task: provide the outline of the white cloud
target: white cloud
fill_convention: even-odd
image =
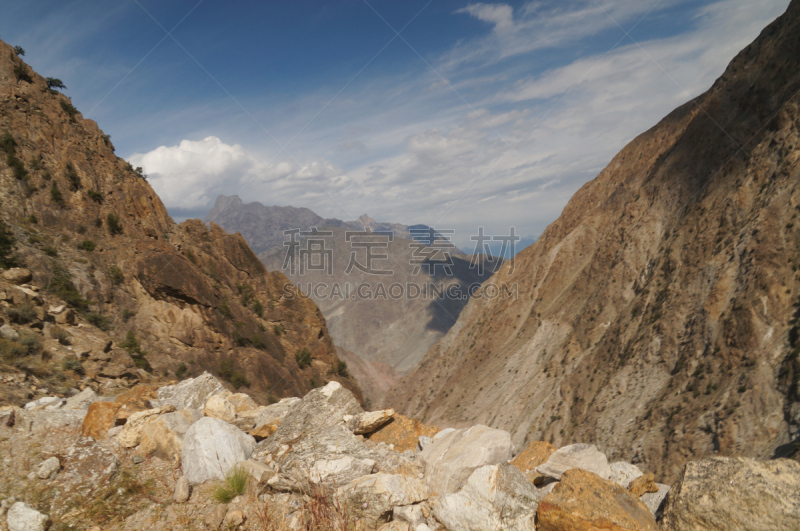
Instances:
[[[502,33],[513,28],[513,11],[512,7],[506,4],[490,4],[476,3],[455,12],[460,13],[467,13],[482,21],[493,23],[495,32]]]

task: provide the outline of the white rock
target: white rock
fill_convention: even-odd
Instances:
[[[173,500],[177,503],[184,503],[189,499],[191,491],[191,487],[186,477],[185,476],[181,476],[176,483],[176,484],[173,496]]]
[[[595,445],[579,443],[560,448],[553,453],[545,463],[535,468],[539,474],[556,479],[560,479],[562,474],[567,470],[574,468],[579,468],[594,473],[606,480],[612,478],[612,471],[608,463],[607,457],[602,452],[598,451]]]
[[[257,484],[265,483],[275,475],[277,471],[277,467],[273,464],[272,466],[252,459],[249,459],[238,462],[235,466],[240,467],[248,473],[254,479]]]
[[[207,372],[195,378],[185,380],[175,385],[167,386],[160,388],[157,395],[158,405],[172,404],[177,410],[186,409],[196,409],[202,411],[209,397],[215,395],[229,393],[220,381]]]
[[[640,500],[644,503],[655,517],[658,517],[664,501],[670,490],[670,485],[655,483],[658,488],[658,492],[652,493],[646,493],[640,496]]]
[[[444,437],[453,432],[456,431],[454,428],[446,428],[438,432],[433,436],[433,440],[440,439],[438,438]]]
[[[53,477],[57,472],[60,468],[60,462],[58,458],[54,456],[44,461],[38,465],[36,472],[37,477],[41,479],[47,479]]]
[[[420,524],[425,523],[426,519],[422,508],[422,504],[413,504],[415,505],[401,506],[396,506],[393,510],[393,520],[408,523],[413,529]]]
[[[635,479],[643,475],[643,472],[635,465],[622,461],[611,463],[610,468],[612,472],[610,480],[618,484],[627,489],[631,482]]]
[[[459,492],[446,495],[440,498],[433,508],[434,516],[449,529],[463,531],[481,531],[495,529],[514,531],[525,531],[535,529],[535,521],[538,504],[541,500],[541,495],[523,473],[511,465],[505,463],[500,465],[489,465],[478,468],[473,472],[464,486]]]
[[[234,405],[221,395],[213,395],[207,400],[203,412],[204,416],[217,418],[229,423],[233,421],[236,417],[236,410]]]
[[[28,403],[24,406],[24,410],[40,410],[52,405],[57,404],[63,400],[63,399],[56,397],[43,397]]]
[[[376,430],[391,419],[395,412],[392,408],[388,409],[362,413],[351,417],[351,420],[347,420],[348,427],[352,428],[354,434],[367,434]],[[351,416],[347,415],[346,418]]]
[[[418,479],[400,474],[377,473],[361,477],[338,489],[337,496],[349,505],[362,507],[363,514],[374,520],[387,520],[394,507],[413,504],[427,499],[429,494],[425,484]]]
[[[67,399],[66,402],[65,409],[74,410],[88,410],[89,405],[101,399],[91,388],[87,387],[87,388],[75,395]]]
[[[0,336],[8,340],[13,341],[17,341],[21,338],[17,331],[10,326],[5,324],[0,327]]]
[[[7,525],[9,531],[44,531],[47,520],[47,516],[39,512],[23,502],[17,502],[12,505],[7,514]]]
[[[250,458],[255,444],[255,439],[221,420],[211,417],[205,417],[191,425],[184,438],[181,456],[183,473],[191,484],[198,484],[210,479],[224,479],[229,470],[238,462]]]
[[[424,466],[426,480],[429,488],[440,496],[457,491],[471,475],[474,470],[485,465],[492,465],[509,461],[513,454],[513,447],[509,432],[493,429],[479,424],[466,429],[454,430],[442,436],[437,435],[431,444],[418,454]]]
[[[433,438],[426,436],[419,436],[418,443],[418,450],[421,451],[423,450],[433,442]]]

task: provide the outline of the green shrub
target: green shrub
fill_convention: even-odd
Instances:
[[[91,324],[101,330],[105,331],[109,330],[112,321],[112,317],[105,316],[97,312],[90,312],[85,315],[86,320]]]
[[[243,386],[246,387],[250,387],[251,384],[241,372],[237,370],[238,371],[234,371],[229,380],[232,386],[237,390]]]
[[[219,376],[227,380],[230,378],[233,373],[233,360],[229,359],[220,360],[218,372]]]
[[[21,46],[15,45],[13,49],[14,49],[15,54],[19,56],[23,56],[25,55],[25,51]]]
[[[115,265],[111,265],[107,270],[107,276],[113,285],[118,285],[122,284],[124,280],[124,276],[121,269]]]
[[[43,247],[42,251],[48,256],[52,257],[56,257],[58,256],[58,252],[56,248],[50,245],[46,245],[48,246]]]
[[[310,352],[306,347],[300,351],[295,356],[297,364],[300,369],[303,369],[311,365],[312,360],[312,356]]]
[[[56,182],[53,180],[50,190],[50,197],[51,201],[63,209],[65,206],[65,201],[63,196]]]
[[[66,371],[67,370],[71,370],[79,374],[83,374],[84,370],[81,361],[74,357],[70,357],[63,360],[62,365],[62,369]]]
[[[7,268],[16,267],[20,264],[14,252],[14,248],[16,243],[16,239],[12,231],[8,228],[2,219],[0,219],[0,267]]]
[[[124,231],[123,230],[120,219],[117,215],[113,213],[109,213],[106,218],[106,223],[109,232],[112,236],[120,234]]]
[[[32,83],[32,77],[31,77],[27,67],[24,63],[15,64],[13,71],[17,81],[25,81],[28,83]]]
[[[67,162],[65,169],[65,176],[70,185],[70,189],[73,191],[78,191],[81,187],[81,181],[79,176],[74,166],[71,162]]]
[[[48,77],[46,80],[47,87],[52,91],[56,91],[53,89],[65,90],[67,88],[60,79],[56,78]]]
[[[68,345],[70,342],[70,336],[67,331],[62,328],[58,326],[51,327],[49,332],[51,337],[56,340],[63,345]]]
[[[344,361],[339,360],[337,363],[336,370],[336,374],[342,377],[348,377],[349,375],[347,368],[347,363]]]
[[[238,496],[244,494],[249,480],[249,473],[243,467],[236,465],[227,474],[223,484],[216,487],[213,493],[213,498],[220,503],[226,504]]]
[[[188,249],[185,254],[187,258],[192,264],[197,265],[197,260],[195,255],[191,249]]]
[[[256,299],[253,305],[253,310],[256,314],[258,317],[263,318],[264,307],[262,303],[258,300]]]
[[[99,228],[102,227],[103,223],[103,221],[100,217],[96,217],[98,218],[95,218],[94,223],[95,227]]]
[[[82,235],[86,233],[87,232],[87,228],[84,225],[80,224],[79,224],[76,229],[76,231],[77,233]]]
[[[27,178],[28,173],[25,169],[23,162],[14,155],[7,155],[7,164],[11,167],[13,176],[18,180],[23,180]]]
[[[232,333],[232,338],[235,344],[239,347],[246,347],[250,345],[250,340],[242,334],[237,330]]]
[[[103,194],[101,192],[94,190],[89,190],[87,193],[88,197],[94,201],[99,204],[103,202],[104,198]]]
[[[241,371],[234,369],[234,363],[232,359],[224,359],[220,361],[218,373],[220,377],[230,382],[235,389],[238,389],[243,386],[249,387],[251,384],[241,372]]]
[[[38,224],[38,218],[33,214],[32,214],[26,218],[27,222],[33,224]]]
[[[267,345],[266,341],[263,336],[259,334],[255,334],[250,338],[250,342],[253,347],[262,350],[267,350]]]
[[[231,311],[229,306],[226,301],[223,301],[219,307],[220,308],[218,308],[220,312],[224,317],[229,318],[231,317]]]
[[[178,366],[174,372],[175,376],[180,380],[183,380],[187,373],[187,367],[185,363],[181,362]]]
[[[119,347],[125,349],[129,353],[133,360],[136,367],[147,370],[151,370],[152,368],[146,358],[145,359],[146,354],[142,349],[133,331],[134,330],[129,330],[126,335],[126,339],[118,345]]]
[[[54,261],[51,276],[46,290],[63,300],[70,306],[80,310],[86,310],[91,302],[82,298],[81,294],[77,289],[73,283],[71,273],[61,264]]]
[[[136,315],[136,312],[132,310],[124,310],[122,314],[122,316],[123,322],[127,322],[130,318]]]
[[[278,324],[273,327],[273,330],[276,336],[280,337],[282,335],[286,333],[285,327],[280,324]]]
[[[90,252],[91,252],[96,248],[96,244],[91,240],[83,240],[82,242],[77,245],[78,249],[84,250]]]
[[[11,322],[21,324],[29,323],[36,319],[36,314],[35,307],[29,302],[24,302],[24,303],[8,308],[6,312]]]
[[[71,103],[66,100],[62,99],[60,103],[62,109],[69,117],[71,122],[76,122],[75,117],[78,113],[78,111]]]

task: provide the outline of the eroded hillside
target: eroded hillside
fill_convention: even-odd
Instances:
[[[789,453],[800,432],[797,304],[800,299],[800,148],[800,2],[794,0],[784,15],[764,30],[755,42],[738,55],[709,91],[684,105],[625,147],[595,179],[581,188],[536,243],[518,255],[513,275],[505,265],[494,279],[519,284],[518,301],[471,300],[451,332],[429,351],[421,365],[390,392],[388,405],[433,423],[462,426],[477,422],[510,430],[516,443],[544,438],[558,444],[590,439],[610,455],[642,463],[670,480],[688,459],[715,454],[767,457]]]

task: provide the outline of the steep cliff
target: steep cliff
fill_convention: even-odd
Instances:
[[[798,338],[800,287],[800,148],[800,2],[794,0],[788,10],[732,61],[723,76],[704,94],[682,106],[627,145],[595,179],[582,187],[537,242],[517,256],[513,275],[506,264],[492,280],[519,284],[518,300],[471,300],[450,332],[429,351],[421,365],[389,392],[388,405],[435,424],[461,426],[476,422],[510,430],[516,443],[544,438],[558,444],[591,439],[609,455],[641,462],[662,477],[673,479],[687,459],[714,454],[764,457],[786,453],[800,433]]]
[[[0,165],[0,196],[2,221],[16,240],[15,257],[33,272],[33,282],[76,309],[83,322],[102,326],[119,345],[132,336],[145,356],[153,377],[170,378],[196,375],[206,369],[262,399],[301,394],[329,379],[338,379],[353,388],[349,381],[334,374],[339,362],[321,313],[312,301],[282,299],[283,285],[289,281],[280,273],[268,272],[240,235],[231,235],[212,223],[210,231],[199,219],[176,225],[144,177],[114,153],[113,144],[94,122],[83,118],[66,96],[48,88],[47,81],[26,66],[9,45],[0,42],[0,133],[3,153]]]

